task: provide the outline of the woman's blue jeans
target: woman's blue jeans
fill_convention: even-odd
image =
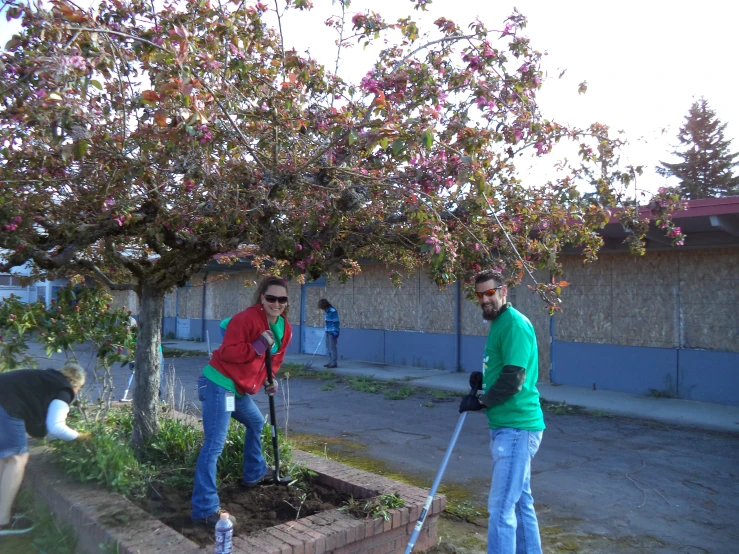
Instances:
[[[488,554],[541,554],[542,550],[538,524],[530,487],[531,461],[538,450],[542,437],[542,431],[533,432],[510,428],[491,429],[491,451],[493,459],[493,472],[488,504],[489,517],[488,530]]]
[[[258,482],[267,472],[267,467],[262,454],[261,431],[265,421],[264,417],[249,395],[235,398],[235,411],[226,412],[226,390],[202,376],[197,380],[198,396],[202,403],[202,414],[204,433],[204,440],[196,466],[192,499],[192,519],[203,519],[217,511],[220,507],[216,484],[217,463],[224,446],[231,417],[245,426],[243,478],[246,483]]]

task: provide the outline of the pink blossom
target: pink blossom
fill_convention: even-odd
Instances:
[[[296,244],[296,250],[298,251],[302,251],[303,248],[301,244]]]
[[[119,216],[118,218],[114,218],[113,221],[115,221],[118,223],[119,227],[122,227],[125,220],[125,216]]]
[[[185,187],[184,192],[187,194],[193,193],[192,192],[194,188],[194,183],[192,180],[188,179],[183,182],[183,183]]]
[[[22,222],[22,217],[20,216],[15,216],[11,219],[12,223],[19,224]]]
[[[544,142],[538,141],[535,145],[537,151],[538,156],[547,152],[546,146]]]
[[[475,243],[473,247],[473,248],[475,251],[479,251],[480,249],[480,245],[479,243]]]
[[[518,141],[522,140],[523,136],[523,132],[519,129],[517,127],[514,131],[515,136],[515,140]]]
[[[35,95],[40,98],[42,99],[46,97],[47,95],[46,91],[43,89],[38,89],[35,91]]]
[[[681,234],[681,229],[680,227],[676,227],[669,231],[669,237],[675,237]]]
[[[321,247],[319,242],[314,240],[312,243],[313,248],[317,250],[319,250]]]
[[[9,231],[11,232],[16,230],[18,226],[16,225],[18,224],[9,224],[4,226],[4,230]]]
[[[269,109],[268,104],[267,106],[266,102],[263,102],[261,105],[261,109],[265,111],[268,111]]]
[[[679,240],[675,242],[675,245],[679,246],[683,246],[684,244],[684,240]]]
[[[528,63],[524,63],[523,65],[519,67],[518,71],[524,73],[528,71],[529,70],[529,66]]]
[[[511,34],[511,30],[513,29],[513,24],[509,23],[507,23],[503,31],[502,36],[505,36]]]

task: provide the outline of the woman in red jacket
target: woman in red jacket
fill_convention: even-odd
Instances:
[[[219,520],[221,511],[216,486],[216,472],[217,462],[224,446],[230,419],[233,418],[245,426],[243,478],[245,487],[253,487],[273,477],[273,470],[268,468],[262,455],[261,438],[264,417],[251,398],[264,384],[267,394],[274,395],[277,390],[277,381],[270,387],[266,382],[265,351],[271,349],[274,373],[278,371],[292,336],[291,327],[286,318],[288,295],[286,282],[276,277],[265,277],[257,288],[252,306],[234,316],[229,323],[221,346],[215,351],[198,382],[198,396],[202,403],[202,415],[204,431],[204,442],[197,461],[192,499],[192,519],[197,522],[213,526]]]

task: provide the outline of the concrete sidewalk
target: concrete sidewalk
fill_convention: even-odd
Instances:
[[[617,415],[724,432],[739,433],[739,407],[678,399],[658,398],[604,390],[594,390],[571,386],[539,383],[538,388],[543,399],[553,402],[560,402]],[[374,377],[379,380],[408,380],[416,386],[462,392],[469,392],[469,373],[394,365],[387,365],[355,360],[340,360],[339,367],[331,370],[338,375]],[[287,354],[285,362],[308,364],[313,359],[312,371],[325,371],[326,357],[307,354]],[[164,340],[164,347],[206,352],[207,345],[201,342]],[[213,350],[221,344],[211,344]]]

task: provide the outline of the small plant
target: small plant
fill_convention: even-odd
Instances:
[[[427,402],[423,404],[421,404],[421,406],[429,408],[433,408],[435,405],[435,403],[433,402]]]
[[[655,398],[675,398],[675,394],[669,390],[663,390],[651,388],[650,387],[648,396]]]
[[[560,415],[573,415],[581,412],[580,411],[579,407],[570,405],[563,401],[564,402],[542,402],[542,407],[549,413]]]
[[[403,386],[396,390],[387,391],[385,394],[385,398],[392,400],[403,400],[413,395],[415,391],[414,387],[407,386]]]
[[[352,377],[347,380],[349,387],[354,390],[360,392],[364,392],[376,394],[384,391],[389,385],[388,383],[379,381],[373,377],[369,376],[360,376],[356,377]]]
[[[347,504],[339,508],[339,510],[344,510],[358,517],[371,518],[381,517],[387,522],[390,518],[389,510],[402,507],[406,504],[397,494],[392,493],[390,494],[385,494],[366,500],[357,500],[351,497]]]
[[[320,390],[323,391],[331,391],[335,390],[336,386],[335,387],[335,382],[330,382],[323,385]]]
[[[459,519],[472,523],[476,520],[486,516],[487,514],[467,500],[466,501],[456,504],[451,503],[446,505],[445,513]]]
[[[56,442],[54,446],[58,461],[67,474],[81,482],[93,482],[124,495],[139,495],[146,480],[147,469],[139,463],[129,445],[130,435],[126,431],[132,428],[132,413],[127,410],[122,418],[113,412],[103,421],[86,426],[82,425],[82,430],[91,432],[90,438],[84,441]]]

